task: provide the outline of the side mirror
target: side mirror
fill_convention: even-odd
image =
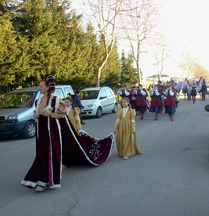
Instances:
[[[209,112],[209,104],[205,106],[205,111]]]

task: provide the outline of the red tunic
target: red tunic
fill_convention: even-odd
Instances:
[[[146,95],[144,97],[141,93],[141,90],[137,90],[137,96],[136,94],[137,98],[136,105],[139,106],[147,106],[146,99],[147,94],[145,91]]]
[[[152,100],[151,101],[151,105],[149,106],[154,107],[158,107],[162,106],[161,101],[161,91],[160,93],[159,91],[160,95],[158,96],[156,96],[155,93],[151,96]]]
[[[166,97],[165,106],[175,106],[176,105],[175,100],[176,95],[174,91],[174,95],[172,96],[170,95],[170,91],[168,91],[168,93]]]

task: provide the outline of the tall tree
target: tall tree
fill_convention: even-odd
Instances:
[[[129,83],[133,83],[131,82],[136,81],[137,77],[137,72],[136,67],[135,69],[133,65],[134,59],[132,53],[129,53],[127,58],[125,57],[125,53],[126,52],[122,51],[121,64],[121,70],[122,68],[121,75],[121,82],[125,84]]]
[[[101,84],[103,85],[107,85],[113,88],[114,87],[118,87],[120,82],[121,77],[121,73],[120,60],[117,48],[117,46],[114,46],[112,51],[107,61],[107,62],[102,70],[101,79]]]
[[[180,64],[179,63],[179,67],[183,70],[182,76],[185,76],[185,78],[191,78],[192,74],[193,76],[194,67],[198,61],[196,57],[192,57],[187,53],[183,53],[182,56],[182,60]]]
[[[164,35],[158,32],[157,31],[155,38],[155,39],[151,45],[152,45],[153,51],[153,56],[155,59],[156,65],[158,70],[157,73],[158,79],[161,80],[161,76],[163,72],[165,60],[169,57],[169,53],[170,53],[169,47],[166,43]]]
[[[140,53],[142,52],[141,48],[143,44],[150,36],[153,29],[156,25],[157,9],[155,5],[156,4],[153,4],[152,0],[127,0],[126,2],[125,0],[123,7],[123,11],[120,16],[121,18],[121,25],[124,31],[125,35],[125,39],[128,39],[136,65],[138,76],[138,80],[139,84],[141,82],[140,71]]]
[[[48,6],[44,0],[25,0],[14,22],[18,31],[20,35],[27,39],[28,43],[28,49],[27,58],[23,60],[28,63],[20,72],[16,74],[16,80],[19,82],[24,82],[28,78],[29,78],[36,82],[46,73],[51,73],[56,74],[56,68],[58,64],[59,60],[59,55],[61,50],[58,44],[55,30],[55,24],[53,21],[53,14],[50,6]]]
[[[92,22],[96,24],[97,29],[100,35],[100,41],[103,43],[105,50],[100,61],[97,69],[97,73],[96,86],[100,86],[100,79],[102,71],[112,51],[117,39],[115,33],[116,31],[118,15],[120,11],[121,6],[124,1],[125,0],[97,0],[99,1],[93,0],[89,0],[87,1],[83,1],[84,4],[89,6],[89,10],[84,10],[85,15],[86,14],[87,18],[92,20]]]
[[[11,15],[8,11],[8,13],[5,12],[4,14],[0,16],[0,65],[0,84],[7,84],[12,82],[15,78],[15,73],[13,69],[15,65],[17,56],[19,55],[20,51],[16,37],[11,21]]]

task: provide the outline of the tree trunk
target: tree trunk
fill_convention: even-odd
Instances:
[[[101,72],[102,68],[100,67],[98,67],[97,74],[96,83],[96,87],[100,87],[100,80]]]
[[[140,55],[140,40],[138,40],[137,49],[137,55],[136,62],[137,66],[138,80],[138,84],[141,84],[141,80],[140,67],[140,61],[139,63]]]
[[[137,71],[138,75],[137,73],[138,77],[138,84],[141,84],[141,76],[140,72],[139,59],[137,62]]]

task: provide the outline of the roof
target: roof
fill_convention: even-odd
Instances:
[[[100,87],[87,87],[89,88],[85,88],[80,91],[94,91],[92,90],[96,91],[94,90],[100,90],[102,88]]]
[[[100,90],[102,88],[111,88],[107,86],[103,86],[101,87],[88,87],[81,90],[82,91],[94,91],[92,90],[96,91],[94,90]]]
[[[34,87],[29,87],[21,89],[14,90],[9,92],[10,94],[10,92],[14,93],[19,92],[37,92],[39,89],[38,90],[39,86],[32,86]],[[56,85],[56,87],[71,87],[72,88],[70,85]]]
[[[18,92],[35,92],[33,91],[37,92],[39,87],[40,86],[32,86],[34,87],[29,87],[21,89],[13,90],[15,91],[9,91],[13,93]]]

